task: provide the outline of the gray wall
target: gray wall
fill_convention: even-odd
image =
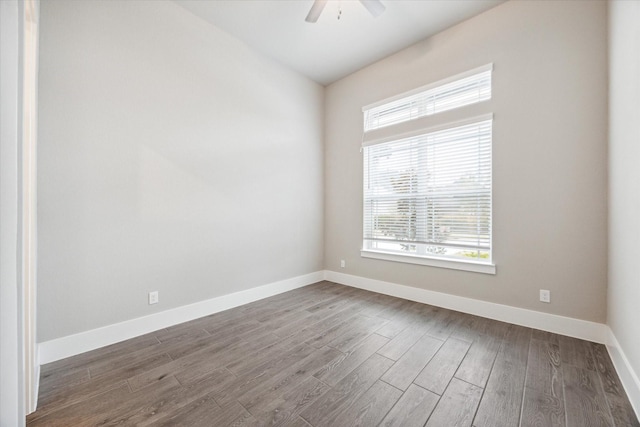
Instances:
[[[610,75],[609,188],[609,251],[608,323],[636,373],[640,375],[640,312],[637,305],[640,300],[640,277],[638,273],[637,251],[640,246],[640,26],[640,2],[612,1],[609,8],[610,37],[609,45],[610,59]]]
[[[238,41],[171,2],[145,1],[44,1],[41,8],[39,163],[39,242],[38,335],[41,342],[206,299],[323,269],[323,87],[258,55]],[[160,291],[160,304],[147,306],[147,291]]]
[[[22,307],[23,286],[20,268],[22,264],[21,227],[22,212],[20,195],[21,185],[19,163],[21,159],[22,136],[20,130],[22,122],[22,110],[21,92],[24,54],[21,49],[24,13],[24,3],[13,0],[0,2],[0,91],[1,95],[0,100],[0,426],[13,426],[20,427],[25,425],[24,360],[23,312]]]
[[[607,248],[607,45],[606,2],[540,1],[513,1],[501,5],[355,73],[329,86],[326,91],[325,182],[325,267],[330,270],[483,300],[604,323],[606,314]],[[494,114],[493,242],[496,276],[361,258],[362,220],[362,156],[359,150],[362,133],[362,106],[491,62],[494,66],[492,110]],[[538,302],[540,288],[552,290],[552,304]],[[346,269],[339,268],[340,259],[346,259]]]

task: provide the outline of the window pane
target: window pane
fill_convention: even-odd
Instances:
[[[491,98],[491,69],[446,84],[371,108],[365,111],[364,131],[368,131],[403,122],[487,100]]]
[[[380,144],[364,148],[364,248],[399,253],[475,260],[479,262],[490,262],[491,236],[491,143],[492,121],[489,120]]]

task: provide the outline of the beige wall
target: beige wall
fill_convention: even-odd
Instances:
[[[606,2],[508,2],[347,77],[325,89],[251,51],[245,45],[170,2],[98,2],[44,1],[41,13],[39,167],[39,342],[48,340],[325,268],[357,275],[598,322],[605,321],[607,265],[606,126],[607,103]],[[490,104],[494,114],[494,257],[498,271],[495,276],[361,258],[362,210],[361,106],[490,62],[494,63],[494,96]],[[145,299],[149,290],[160,290],[160,305],[148,306]],[[552,304],[538,303],[539,288],[552,290]],[[339,267],[340,258],[348,261],[345,270]]]
[[[372,65],[329,86],[326,91],[325,180],[325,267],[330,270],[483,300],[604,323],[606,317],[607,229],[607,65],[606,2],[541,1],[514,1],[508,2]],[[492,62],[494,67],[492,110],[494,114],[493,137],[493,244],[497,275],[489,275],[361,258],[362,220],[362,156],[359,150],[362,133],[362,106],[414,88]],[[552,291],[552,304],[537,302],[540,288]],[[340,259],[346,259],[346,269],[339,268]]]
[[[637,306],[640,301],[640,279],[637,256],[640,245],[640,25],[640,2],[611,1],[609,11],[610,92],[609,171],[609,250],[608,323],[636,374],[640,374],[640,311]]]
[[[43,1],[41,10],[39,166],[39,242],[38,337],[41,342],[323,269],[323,110],[323,87],[251,51],[248,47],[172,2],[146,1]],[[158,289],[161,303],[149,307],[146,292]]]

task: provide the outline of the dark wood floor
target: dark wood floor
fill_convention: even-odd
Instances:
[[[164,425],[179,426],[274,425],[301,426],[418,426],[439,427],[466,426],[484,427],[517,426],[640,426],[627,399],[604,346],[572,338],[539,331],[326,282],[323,282],[43,366],[42,370],[38,410],[28,417],[28,426]]]

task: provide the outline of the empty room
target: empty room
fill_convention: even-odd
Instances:
[[[0,265],[0,426],[215,426],[640,427],[640,275],[634,257],[640,247],[640,0],[0,0]]]

